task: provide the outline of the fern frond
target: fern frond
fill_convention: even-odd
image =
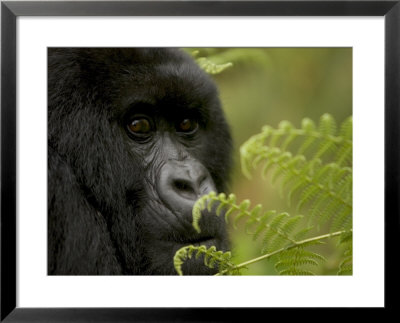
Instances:
[[[222,72],[228,68],[233,66],[233,63],[229,62],[221,64],[217,64],[212,61],[208,58],[204,57],[199,57],[201,58],[196,59],[196,61],[203,70],[209,74],[218,74]]]
[[[317,136],[312,135],[316,132],[316,127],[314,122],[310,119],[306,118],[302,120],[302,123],[301,128],[306,136],[305,140],[304,141],[299,148],[297,152],[297,155],[303,155],[307,150],[311,148],[316,141],[317,140]]]
[[[305,249],[305,247],[309,247],[309,245],[302,245],[285,251],[279,254],[278,259],[275,265],[275,268],[280,275],[314,275],[314,272],[312,271],[312,267],[318,267],[321,263],[326,261],[326,258],[319,254]]]
[[[234,227],[241,221],[246,232],[253,236],[253,240],[260,239],[262,255],[237,265],[229,263],[230,255],[216,251],[215,247],[210,248],[187,246],[178,251],[174,260],[178,273],[182,274],[181,264],[193,255],[197,257],[204,256],[205,265],[211,268],[218,265],[219,275],[232,273],[253,263],[276,256],[275,268],[280,275],[313,275],[316,267],[326,260],[323,256],[310,249],[315,245],[324,244],[323,240],[340,236],[339,243],[344,252],[337,274],[352,274],[352,122],[351,117],[344,121],[338,130],[335,120],[329,115],[322,115],[318,127],[309,119],[304,119],[300,129],[296,129],[292,124],[286,121],[281,122],[277,129],[265,125],[260,133],[250,138],[240,149],[242,171],[250,179],[252,170],[261,166],[263,178],[271,178],[272,183],[279,182],[281,196],[286,194],[289,202],[297,195],[296,212],[302,212],[306,217],[300,215],[292,216],[285,212],[263,211],[260,203],[253,207],[248,199],[237,203],[234,193],[229,195],[212,192],[200,198],[193,207],[193,227],[200,233],[200,222],[203,211],[207,210],[217,216],[224,216],[226,222],[231,221]],[[329,225],[324,227],[329,233],[317,236],[310,234],[316,228],[329,221]]]
[[[219,216],[225,211],[225,220],[228,224],[230,218],[232,218],[233,225],[236,227],[238,220],[245,220],[245,227],[248,234],[252,235],[254,240],[258,239],[262,236],[263,247],[262,248],[262,253],[269,252],[282,247],[286,245],[296,243],[293,237],[297,232],[297,227],[300,221],[303,217],[299,215],[295,216],[291,216],[287,213],[278,213],[275,211],[263,211],[260,204],[251,209],[250,200],[243,200],[240,204],[236,203],[236,198],[234,194],[231,194],[227,197],[224,193],[218,194],[212,192],[198,199],[193,208],[193,227],[200,232],[199,222],[201,218],[201,212],[206,209],[209,203],[218,204],[216,215]]]
[[[352,275],[353,271],[352,260],[352,254],[349,255],[343,259],[344,260],[340,263],[339,268],[338,275]]]
[[[263,49],[254,49],[249,50],[245,48],[217,48],[219,49],[211,48],[199,48],[195,50],[198,52],[196,57],[202,56],[206,57],[210,60],[216,64],[221,64],[227,62],[231,62],[236,65],[245,64],[247,65],[252,64],[256,65],[258,68],[263,67],[271,68],[271,61],[270,57],[267,52]],[[193,53],[193,49],[191,49],[186,51],[190,52],[188,53]]]
[[[286,190],[289,205],[296,194],[300,195],[297,204],[297,212],[304,212],[308,208],[311,222],[314,217],[318,217],[320,224],[332,220],[336,224],[331,230],[351,229],[352,203],[352,170],[351,166],[352,152],[352,119],[348,118],[343,122],[338,132],[335,120],[329,114],[325,114],[321,117],[318,127],[309,119],[303,119],[301,128],[297,129],[288,122],[281,122],[276,130],[269,126],[263,127],[261,133],[252,137],[242,145],[240,150],[242,167],[243,172],[247,177],[251,176],[251,170],[256,168],[261,162],[263,179],[270,173],[272,184],[280,180],[280,193],[283,197]]]
[[[352,231],[348,232],[346,232],[341,235],[339,240],[338,245],[343,245],[344,247],[343,259],[339,266],[338,275],[352,275],[353,271],[353,254],[352,249],[353,251],[352,238]]]
[[[214,75],[214,74],[218,74],[222,72],[228,68],[233,66],[233,63],[229,59],[225,59],[219,55],[212,55],[216,52],[212,49],[202,49],[203,56],[199,57],[200,53],[200,50],[186,49],[183,50],[193,56],[197,63],[206,73]]]
[[[332,116],[328,114],[324,114],[320,119],[319,130],[320,133],[325,136],[334,136],[336,133],[337,125],[336,127],[336,122]]]
[[[217,251],[215,246],[211,246],[208,250],[207,247],[203,245],[201,246],[196,246],[190,245],[181,248],[176,252],[173,261],[175,269],[179,275],[183,275],[182,266],[185,261],[192,258],[195,254],[195,258],[204,257],[204,265],[210,268],[214,268],[217,266],[219,271],[229,272],[230,270],[234,270],[235,265],[230,261],[232,257],[230,252]]]

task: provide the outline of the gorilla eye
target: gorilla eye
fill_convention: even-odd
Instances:
[[[182,132],[194,132],[196,131],[198,127],[198,123],[194,120],[188,119],[184,119],[178,124],[177,131]]]
[[[136,134],[146,134],[150,132],[151,130],[151,125],[148,119],[144,118],[138,118],[133,120],[128,124],[128,128],[131,133]]]

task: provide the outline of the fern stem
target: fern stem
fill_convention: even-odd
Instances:
[[[272,252],[253,259],[247,261],[240,264],[236,265],[233,269],[239,269],[245,267],[249,265],[271,257],[284,251],[286,251],[300,246],[308,243],[313,242],[324,239],[331,238],[335,237],[347,232],[351,232],[353,230],[341,230],[343,231],[339,231],[310,238],[299,241],[291,244],[287,246]],[[230,268],[222,271],[216,274],[215,275],[215,276],[222,275],[227,272],[231,270],[232,270],[232,268]]]

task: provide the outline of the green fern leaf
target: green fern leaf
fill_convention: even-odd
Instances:
[[[334,136],[336,133],[337,128],[336,123],[333,117],[332,116],[328,114],[323,114],[320,120],[319,128],[319,132],[326,136]]]
[[[219,272],[224,271],[228,273],[230,270],[234,270],[235,265],[231,261],[232,256],[230,252],[217,251],[215,246],[211,246],[208,250],[207,247],[203,245],[201,246],[196,246],[191,245],[180,248],[177,252],[176,251],[173,261],[175,269],[178,275],[183,275],[182,266],[185,261],[192,258],[194,253],[197,260],[201,257],[204,257],[204,265],[210,268],[214,268],[218,266]]]
[[[263,162],[262,171],[263,178],[267,179],[268,173],[272,174],[271,180],[273,184],[280,180],[279,192],[283,197],[286,192],[289,205],[293,202],[295,195],[300,194],[297,204],[297,212],[309,209],[310,221],[317,217],[320,224],[332,219],[335,226],[332,230],[351,227],[352,205],[352,183],[351,170],[352,148],[352,119],[348,118],[343,122],[338,132],[336,123],[332,116],[326,114],[321,117],[318,127],[309,119],[303,119],[301,129],[295,129],[293,125],[287,122],[281,122],[278,128],[264,127],[266,131],[254,136],[241,147],[241,160],[246,160],[246,172],[250,174],[250,169]],[[294,138],[303,138],[295,155],[288,150]],[[311,152],[311,146],[316,146],[316,151]],[[308,161],[305,154],[309,155]]]
[[[218,74],[222,72],[228,68],[233,66],[233,63],[229,62],[221,64],[217,64],[213,62],[209,59],[205,57],[201,57],[197,59],[196,60],[196,61],[202,69],[206,72],[210,74]]]
[[[322,115],[318,127],[309,119],[304,119],[300,129],[296,129],[291,123],[285,121],[280,123],[277,129],[267,126],[258,134],[250,138],[240,149],[242,171],[249,179],[253,169],[260,167],[264,179],[270,178],[273,183],[280,182],[279,190],[283,197],[286,193],[289,203],[297,196],[297,211],[301,210],[304,215],[291,216],[287,213],[272,211],[264,212],[259,204],[252,208],[249,199],[238,203],[234,195],[210,193],[200,198],[193,210],[193,227],[200,232],[199,222],[204,210],[224,217],[227,223],[232,220],[233,227],[237,229],[237,223],[243,220],[245,230],[256,239],[261,238],[262,255],[256,259],[266,259],[272,257],[279,257],[275,267],[279,274],[303,275],[314,274],[314,268],[324,261],[324,257],[309,249],[316,245],[323,244],[323,240],[352,231],[352,118],[347,118],[338,131],[335,120],[329,115]],[[351,237],[345,238],[341,235],[341,247],[345,248],[344,258],[339,267],[338,274],[347,274],[352,268]],[[204,256],[205,265],[210,266],[218,265],[224,267],[219,259],[224,257],[223,253],[210,249],[199,248],[195,254]],[[328,228],[330,233],[312,237],[311,233],[317,231],[324,223],[329,223]],[[226,267],[226,273],[243,268],[249,261],[242,265]],[[185,256],[189,257],[192,253],[188,252],[177,259],[177,268]]]

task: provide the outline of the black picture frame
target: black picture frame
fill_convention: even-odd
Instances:
[[[1,242],[1,315],[0,320],[6,322],[144,322],[188,322],[192,321],[201,322],[238,321],[243,313],[251,318],[262,314],[267,308],[250,309],[232,308],[107,308],[16,308],[16,136],[17,132],[16,125],[16,19],[20,16],[384,16],[385,22],[385,184],[385,309],[396,308],[396,302],[390,290],[399,286],[399,274],[392,274],[396,267],[393,262],[398,256],[397,242],[391,243],[390,239],[399,235],[400,219],[399,214],[400,144],[399,140],[400,100],[400,0],[358,1],[281,1],[258,0],[260,1],[77,1],[70,2],[50,1],[41,2],[31,1],[2,1],[1,6]]]

